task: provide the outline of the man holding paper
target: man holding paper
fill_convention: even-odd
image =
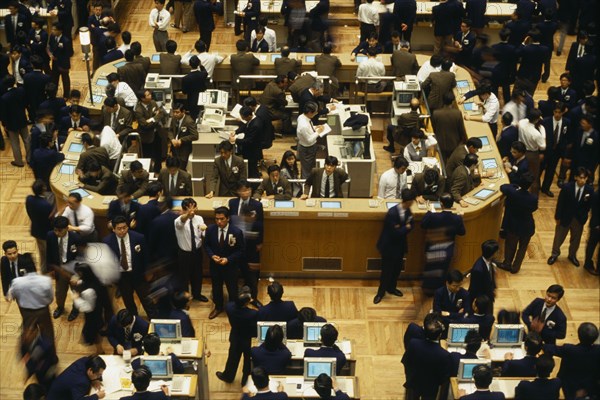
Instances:
[[[297,157],[301,164],[301,175],[303,179],[307,178],[315,164],[317,149],[317,140],[324,130],[324,125],[314,126],[312,120],[318,113],[318,106],[316,102],[308,101],[301,110],[304,112],[297,118],[297,128],[298,148]]]

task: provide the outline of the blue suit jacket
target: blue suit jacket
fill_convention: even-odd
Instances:
[[[272,301],[266,305],[262,307],[258,310],[258,321],[284,321],[288,322],[296,318],[298,314],[298,311],[293,301]]]
[[[87,396],[91,387],[91,382],[87,375],[87,371],[85,367],[88,357],[84,357],[77,360],[61,373],[53,382],[47,394],[46,400],[78,400],[83,399],[98,400],[98,396],[96,395]]]
[[[258,393],[253,396],[247,393],[243,393],[241,400],[257,400],[255,399],[262,400],[286,400],[288,399],[288,395],[284,392],[268,392],[266,393]]]
[[[225,306],[225,308],[231,328],[229,337],[229,341],[232,342],[239,340],[247,341],[249,348],[251,338],[256,336],[257,328],[256,329],[257,315],[257,311],[246,307],[238,308],[234,302],[228,302]]]
[[[597,378],[600,376],[600,345],[585,346],[580,344],[567,344],[560,346],[546,345],[544,349],[551,354],[561,358],[561,365],[557,376],[561,379],[563,389],[566,397],[573,396],[576,390],[582,388],[586,389],[591,394],[600,394],[600,389]]]
[[[499,78],[502,80],[507,80],[509,83],[513,81],[516,70],[516,49],[514,45],[510,43],[506,42],[500,42],[491,46],[496,58],[500,63],[500,72]]]
[[[517,48],[521,45],[524,39],[531,28],[531,23],[523,19],[517,20],[512,20],[506,23],[505,27],[510,29],[510,35],[508,40],[508,44],[509,43]]]
[[[583,226],[587,222],[589,211],[591,207],[591,201],[593,192],[593,188],[589,185],[585,185],[583,194],[580,201],[576,200],[575,182],[569,182],[563,186],[559,194],[555,212],[555,220],[559,220],[561,225],[565,227],[569,226],[571,222],[575,217]]]
[[[568,143],[569,138],[570,130],[569,130],[571,122],[568,118],[563,118],[561,122],[561,126],[558,145],[555,142],[554,132],[553,125],[553,118],[554,117],[550,116],[543,119],[542,124],[544,127],[546,134],[546,149],[544,153],[547,157],[557,152],[559,154],[563,154],[565,148]]]
[[[285,374],[286,367],[289,363],[292,355],[290,351],[284,346],[275,351],[268,351],[263,342],[260,346],[254,347],[251,350],[251,356],[253,364],[253,367],[261,366],[265,368],[268,374]]]
[[[492,314],[487,314],[483,315],[471,315],[458,321],[452,321],[454,322],[458,322],[466,324],[479,324],[479,332],[481,337],[485,340],[489,340],[492,328],[495,318]]]
[[[600,151],[600,136],[597,130],[593,130],[581,146],[583,136],[583,132],[580,127],[573,134],[573,164],[572,169],[574,169],[581,166],[586,168],[590,171],[595,171],[598,164],[598,154]]]
[[[497,143],[499,151],[502,157],[510,157],[510,147],[513,142],[518,140],[518,127],[511,125],[507,128],[502,130],[500,138]]]
[[[188,337],[195,338],[195,330],[188,314],[182,310],[174,309],[170,311],[167,319],[171,319],[180,320],[181,324],[182,337]]]
[[[541,336],[546,344],[555,344],[557,339],[563,339],[566,337],[567,323],[567,319],[565,315],[557,304],[556,307],[552,313],[546,317],[544,328],[542,329]],[[531,320],[540,316],[544,303],[544,299],[540,298],[536,298],[522,311],[522,319],[524,323],[529,329],[531,325]]]
[[[143,282],[143,276],[145,272],[147,261],[147,244],[142,234],[129,230],[129,236],[130,248],[127,250],[130,252],[131,262],[130,269],[133,274],[134,282],[139,283]],[[104,238],[103,242],[108,245],[115,255],[120,259],[121,253],[120,239],[113,233]],[[135,246],[139,246],[137,251]]]
[[[131,396],[126,396],[121,398],[120,400],[167,400],[172,398],[166,395],[162,391],[156,392],[152,392],[146,391],[148,392],[137,392],[135,393]],[[138,360],[134,360],[134,362],[136,361]]]
[[[540,80],[541,76],[542,65],[550,53],[550,49],[547,47],[540,44],[530,44],[520,47],[517,51],[517,55],[520,59],[520,65],[517,74],[518,77],[527,79],[536,84]]]
[[[404,334],[403,340],[404,348],[407,349],[411,340],[413,339],[424,340],[426,339],[425,335],[424,328],[413,322],[412,321],[408,326]]]
[[[536,8],[536,3],[535,3],[530,0],[520,0],[517,2],[517,6],[516,10],[519,12],[520,18],[521,18],[530,22],[532,18]]]
[[[522,380],[515,388],[515,400],[557,400],[559,399],[561,384],[561,380],[557,378],[553,379],[542,379],[538,378],[533,381]]]
[[[148,242],[154,259],[165,258],[175,258],[179,249],[175,233],[174,221],[178,218],[178,214],[171,211],[167,211],[154,218],[148,229]]]
[[[487,18],[486,20],[485,14],[487,6],[487,0],[466,0],[466,5],[465,9],[467,18],[471,20],[473,28],[484,28],[487,23]]]
[[[434,294],[433,306],[433,310],[437,312],[446,311],[450,313],[449,318],[452,319],[456,319],[461,318],[464,313],[471,313],[471,300],[468,291],[461,287],[455,295],[454,302],[451,302],[448,290],[445,285],[437,289]],[[460,309],[464,309],[462,313],[458,313]]]
[[[222,12],[222,8],[217,5],[221,3],[214,4],[209,1],[200,0],[194,3],[193,11],[197,22],[199,26],[201,26],[203,30],[210,31],[212,32],[215,28],[213,12]]]
[[[303,331],[303,323],[297,317],[287,323],[286,335],[288,339],[303,339],[304,332]],[[316,315],[314,322],[326,322],[328,321],[324,318]]]
[[[131,222],[132,219],[135,219],[140,208],[139,202],[133,201],[129,202],[129,209],[128,214],[122,211],[120,202],[117,198],[109,203],[107,214],[107,218],[110,222],[117,216],[123,216],[127,218],[128,222]]]
[[[258,237],[250,239],[245,237],[246,242],[251,242],[255,245],[263,242],[264,228],[263,224],[264,218],[263,206],[261,202],[250,197],[248,204],[248,209],[251,213],[255,214],[255,219],[252,225],[251,230],[258,233]],[[234,198],[229,200],[228,207],[230,211],[231,221],[236,226],[238,218],[238,211],[240,203],[240,198]]]
[[[337,361],[336,364],[336,370],[338,375],[346,363],[346,357],[344,353],[335,345],[332,347],[321,347],[318,349],[313,349],[307,348],[304,353],[304,358],[311,357],[335,357]]]
[[[136,316],[131,332],[130,340],[126,340],[124,328],[120,326],[116,319],[116,316],[113,316],[108,325],[107,334],[107,338],[112,347],[116,349],[117,345],[122,345],[127,350],[134,348],[137,349],[139,355],[143,354],[142,345],[143,337],[147,335],[149,326],[148,322],[141,318]]]
[[[406,380],[404,387],[408,389],[413,389],[417,394],[428,396],[435,396],[438,391],[439,386],[447,383],[452,372],[452,360],[449,353],[441,347],[439,343],[427,340],[412,339],[409,344],[402,358],[402,364],[404,365]]]
[[[475,391],[474,393],[460,397],[460,400],[503,400],[506,398],[505,397],[504,393],[500,392],[482,391]]]
[[[149,237],[148,232],[150,228],[150,224],[155,218],[161,214],[160,210],[158,207],[158,200],[151,200],[144,204],[140,205],[138,210],[136,214],[136,231],[142,233],[145,237]]]
[[[54,58],[53,65],[65,69],[70,69],[71,67],[70,59],[74,53],[72,43],[70,39],[68,39],[64,34],[60,36],[58,43],[54,36],[50,37],[48,46],[50,52]]]
[[[43,28],[37,35],[33,28],[29,30],[28,37],[31,51],[31,55],[39,55],[46,64],[49,59],[47,52],[48,39],[49,37],[48,33]]]
[[[491,276],[483,258],[479,257],[475,262],[471,270],[470,282],[468,291],[472,300],[476,299],[479,295],[487,295],[492,302],[495,298],[494,290],[496,289],[495,274],[493,267]]]
[[[533,356],[526,355],[523,359],[517,360],[509,360],[505,361],[502,370],[502,377],[534,377],[537,375],[535,366],[536,366],[537,357]]]
[[[53,216],[54,207],[51,203],[47,201],[45,197],[31,195],[27,196],[25,204],[27,213],[31,221],[31,225],[30,232],[33,237],[46,241],[48,232],[52,229],[51,221],[52,222],[54,215]]]
[[[102,56],[101,63],[103,65],[120,59],[123,58],[123,54],[120,50],[116,49],[112,49]]]
[[[385,216],[383,228],[377,243],[377,248],[383,257],[403,258],[407,251],[407,235],[413,228],[413,221],[412,212],[408,209],[404,211],[404,217],[401,219],[398,206],[389,209]],[[409,229],[406,225],[410,222],[411,228]]]
[[[35,177],[44,181],[49,189],[50,187],[50,177],[55,166],[65,159],[65,155],[56,151],[54,148],[39,148],[34,150],[31,156],[30,163],[32,169]]]
[[[461,20],[464,14],[464,9],[461,3],[455,0],[452,0],[440,3],[432,8],[432,16],[434,23],[434,36],[441,36],[452,35],[460,29]]]
[[[57,267],[60,263],[60,260],[58,244],[58,238],[52,230],[47,232],[46,240],[47,250],[47,259],[46,259],[48,266],[56,265]],[[68,232],[67,235],[68,236],[67,243],[67,254],[66,256],[67,262],[75,259],[77,255],[77,246],[81,243],[81,239],[79,235],[75,232]]]
[[[170,355],[172,362],[173,373],[176,374],[183,374],[185,371],[184,365],[182,363],[179,359],[175,354],[171,353]],[[141,363],[141,361],[139,357],[133,360],[132,359],[131,365],[133,369],[134,370],[140,367]]]
[[[67,136],[68,134],[68,129],[72,128],[73,126],[72,125],[70,116],[65,116],[61,118],[59,126],[59,135],[63,136]],[[85,125],[90,126],[90,119],[85,117],[82,115],[81,117],[78,125],[80,128]]]
[[[26,92],[27,101],[29,107],[34,107],[35,110],[37,110],[39,105],[46,99],[44,89],[47,83],[51,82],[52,78],[41,71],[34,70],[24,75],[23,77],[24,85]]]
[[[505,184],[500,187],[501,192],[506,196],[505,205],[505,210],[503,222],[503,228],[508,232],[514,233],[520,237],[531,237],[535,232],[535,223],[532,213],[538,209],[538,197],[525,190],[518,189],[518,186],[511,184]]]
[[[218,266],[220,267],[237,268],[244,258],[244,251],[245,245],[242,231],[230,223],[227,232],[227,238],[225,238],[225,243],[222,248],[219,244],[219,227],[215,224],[211,225],[207,228],[205,238],[205,249],[212,265],[214,263],[211,256],[215,255],[227,258],[229,262],[224,266]],[[234,238],[235,243],[232,242],[230,238]]]

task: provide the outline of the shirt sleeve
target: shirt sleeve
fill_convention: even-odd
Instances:
[[[174,221],[174,225],[176,229],[183,229],[185,227],[185,223],[182,221],[182,217],[180,216]],[[186,221],[187,223],[187,220]]]
[[[483,122],[487,122],[488,123],[492,121],[498,113],[499,109],[499,107],[498,103],[493,103],[486,107],[484,115],[482,117]]]
[[[382,174],[380,180],[379,179],[378,192],[378,197],[383,199],[384,197],[385,199],[385,192],[386,184],[385,180],[386,176],[385,174],[386,173]]]
[[[428,148],[436,145],[438,142],[434,136],[432,135],[427,135],[426,142],[426,147]]]
[[[92,211],[90,210],[86,210],[79,223],[79,227],[83,235],[87,235],[92,233],[95,228],[94,223],[94,215]]]
[[[79,298],[74,299],[74,303],[78,310],[85,313],[89,313],[95,309],[97,296],[95,290],[90,288],[85,290],[81,293]]]
[[[539,129],[540,135],[537,136],[536,141],[539,147],[539,151],[540,149],[542,151],[546,149],[546,132],[544,126],[540,124]]]

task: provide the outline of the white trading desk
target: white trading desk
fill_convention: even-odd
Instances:
[[[161,342],[160,350],[162,354],[168,354],[167,349],[170,348],[177,357],[181,359],[197,359],[202,358],[202,347],[199,340],[194,338],[183,338],[182,341],[190,341],[190,352],[186,353],[182,353],[182,345],[180,342],[166,343],[168,342],[163,343]]]
[[[281,385],[283,390],[290,398],[320,398],[314,389],[311,382],[304,383],[303,377],[279,375],[270,376],[269,387],[272,392],[278,392]],[[347,394],[352,399],[359,399],[360,397],[358,386],[358,377],[336,377],[335,379],[338,388]],[[257,391],[250,375],[249,375],[246,387],[251,393],[256,393]],[[303,384],[300,390],[296,389],[298,384]]]

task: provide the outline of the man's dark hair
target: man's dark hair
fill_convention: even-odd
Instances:
[[[114,97],[107,97],[104,101],[103,105],[110,107],[115,107],[118,103],[116,98]]]
[[[227,218],[229,218],[230,213],[228,208],[223,206],[219,207],[217,207],[214,212],[216,216],[218,214],[224,215]]]
[[[526,335],[524,342],[525,349],[528,355],[535,356],[541,351],[543,344],[542,338],[539,333],[532,331]]]
[[[492,239],[483,242],[481,246],[481,249],[483,257],[489,260],[498,250],[499,249],[499,245],[497,241]]]
[[[179,160],[179,159],[175,157],[169,156],[166,160],[166,167],[169,168],[179,168],[180,165]]]
[[[135,191],[134,187],[130,184],[123,184],[119,186],[118,186],[116,190],[116,195],[119,196],[123,196],[128,197],[126,196],[131,196],[134,191]]]
[[[313,113],[318,111],[318,104],[312,101],[307,101],[309,102],[305,103],[303,113],[306,114]]]
[[[236,47],[237,51],[241,51],[239,52],[246,51],[248,48],[248,43],[244,40],[241,39],[236,42]]]
[[[54,229],[58,229],[60,230],[65,229],[68,227],[69,223],[69,221],[67,217],[61,216],[59,216],[55,218],[52,225]]]
[[[453,92],[448,92],[444,94],[442,99],[444,105],[452,105],[455,100],[455,96]]]
[[[142,342],[144,351],[149,355],[158,355],[160,352],[161,340],[159,335],[153,332],[149,333],[144,337]]]
[[[594,324],[590,322],[583,322],[578,328],[578,338],[580,343],[585,346],[590,346],[598,339],[599,333],[598,327]]]
[[[252,379],[254,384],[255,384],[256,388],[260,389],[265,388],[269,386],[269,376],[265,368],[261,366],[257,366],[252,369],[251,374]]]
[[[240,115],[242,118],[246,118],[252,116],[253,112],[252,108],[249,106],[242,106],[240,110]]]
[[[146,195],[150,197],[156,197],[163,189],[163,185],[159,182],[153,182],[151,183],[150,183],[146,191]]]
[[[200,66],[200,62],[199,58],[195,55],[194,55],[190,58],[189,63],[189,64],[192,69],[196,69]]]
[[[452,60],[448,59],[444,59],[441,64],[441,69],[444,71],[450,71],[451,68],[453,64]]]
[[[472,137],[474,138],[469,138],[466,143],[466,146],[469,147],[473,147],[477,149],[481,149],[483,146],[481,139],[477,137]]]
[[[407,160],[402,156],[398,156],[394,161],[394,165],[393,163],[394,169],[398,169],[402,167],[403,167],[407,168],[409,164]]]
[[[241,287],[237,296],[234,301],[237,308],[242,308],[248,304],[252,299],[252,297],[249,289],[247,286],[243,286],[242,289]]]
[[[284,291],[284,289],[282,285],[277,281],[273,281],[267,288],[267,292],[272,302],[273,301],[281,301]]]
[[[558,110],[559,110],[564,113],[567,109],[567,105],[565,103],[558,101],[554,103],[553,111]]]
[[[254,107],[255,107],[259,104],[258,103],[255,97],[251,96],[247,97],[246,97],[243,102],[243,106]]]
[[[554,285],[550,285],[547,289],[546,292],[551,293],[558,295],[558,300],[559,300],[563,297],[565,292],[563,286],[562,286],[558,284],[552,284]]]
[[[511,125],[514,119],[512,114],[509,112],[505,112],[504,114],[503,112],[501,119],[503,126],[506,126]]]
[[[513,149],[522,154],[525,154],[527,150],[525,145],[523,142],[519,141],[514,141],[511,145],[511,149]]]
[[[141,366],[132,372],[131,380],[136,390],[141,392],[146,391],[149,385],[152,378],[152,373],[150,369],[145,365],[141,365]]]
[[[529,171],[526,171],[520,175],[517,180],[517,183],[521,189],[522,190],[529,190],[535,179],[534,175]]]
[[[440,197],[440,203],[442,206],[442,208],[447,209],[452,208],[454,204],[454,200],[451,194],[449,193],[443,193]]]
[[[236,190],[242,189],[251,188],[251,186],[250,182],[246,179],[240,179],[236,184]]]
[[[290,53],[290,48],[287,46],[283,46],[281,50],[281,56],[284,57],[289,57]]]
[[[478,311],[478,313],[483,314],[489,314],[491,303],[491,299],[486,295],[481,295],[476,297],[475,301],[475,305]]]
[[[115,81],[120,81],[120,77],[118,73],[113,72],[113,73],[108,74],[107,77],[108,82],[111,83]]]
[[[177,42],[173,40],[167,40],[166,44],[165,44],[167,52],[171,54],[174,54],[177,49]]]
[[[281,170],[279,166],[280,165],[274,164],[268,167],[267,171],[269,175],[273,172],[277,171],[278,173]]]
[[[115,48],[116,46],[116,42],[114,38],[109,36],[110,37],[106,37],[104,44],[107,50],[111,50]]]
[[[327,399],[331,398],[331,392],[333,387],[333,383],[332,378],[325,373],[321,373],[314,381],[314,388],[318,395],[323,399]]]
[[[2,246],[4,252],[5,252],[9,249],[18,247],[16,241],[12,240],[8,240],[4,242]]]
[[[126,217],[122,215],[119,215],[114,217],[111,223],[112,223],[112,227],[115,228],[119,224],[124,223],[128,225],[128,222]]]
[[[430,63],[431,67],[436,68],[442,65],[443,57],[440,55],[438,54],[433,54],[430,59]]]
[[[121,327],[125,327],[131,324],[133,321],[134,316],[126,309],[122,309],[116,314],[116,319],[118,323]]]
[[[403,202],[407,201],[411,201],[416,199],[416,193],[414,190],[406,188],[403,188],[401,192],[401,197]]]
[[[464,166],[468,168],[477,164],[478,162],[478,156],[475,154],[468,153],[465,157],[463,162]]]
[[[423,177],[426,184],[432,184],[438,182],[439,178],[439,171],[435,168],[427,168],[423,173]]]
[[[199,53],[206,52],[206,44],[205,42],[201,40],[197,40],[194,46],[197,52]]]
[[[86,164],[86,169],[90,172],[96,172],[101,171],[101,166],[96,160],[90,159]]]
[[[30,57],[30,63],[31,63],[33,68],[36,69],[40,69],[43,67],[44,63],[44,61],[39,55],[35,54]]]
[[[44,181],[40,179],[36,179],[32,185],[32,189],[33,193],[37,196],[39,196],[43,195],[47,188],[47,187]]]
[[[439,340],[444,330],[444,326],[441,320],[438,315],[438,318],[431,317],[428,321],[426,316],[424,327],[425,335],[426,339],[434,341]]]
[[[219,142],[218,149],[219,151],[224,150],[222,151],[231,152],[233,149],[233,144],[226,140],[225,140],[220,143]]]
[[[97,373],[102,369],[106,369],[106,363],[100,356],[96,355],[95,356],[91,356],[86,360],[85,367],[86,371],[89,369],[91,369],[93,373]]]
[[[282,348],[283,344],[284,333],[283,328],[279,325],[273,325],[268,328],[265,338],[264,345],[268,351],[275,351]]]
[[[467,332],[467,333],[465,337],[466,351],[472,353],[478,353],[476,352],[480,349],[482,342],[482,338],[477,329],[472,329]]]
[[[328,41],[323,46],[323,54],[331,54],[332,50],[333,50],[333,46],[332,42]]]
[[[30,383],[25,389],[23,393],[23,399],[26,400],[41,400],[45,399],[46,393],[46,391],[42,385],[38,383]]]
[[[81,202],[82,200],[81,194],[76,192],[71,192],[68,197],[71,198],[75,199],[77,202]]]
[[[542,114],[540,110],[538,109],[533,108],[532,110],[531,108],[527,114],[527,118],[530,122],[534,122],[542,118]]]
[[[124,44],[126,44],[126,45],[131,43],[132,36],[130,32],[128,31],[123,31],[121,34],[121,39],[122,39]]]
[[[451,270],[450,269],[446,275],[446,282],[449,283],[460,283],[464,280],[464,276],[461,271],[454,269]]]
[[[331,324],[327,323],[321,327],[320,333],[321,337],[321,343],[325,346],[330,347],[334,345],[338,338],[338,330]]]
[[[142,51],[142,47],[140,42],[139,41],[135,41],[131,43],[130,48],[132,52],[133,52],[135,56],[140,56]]]
[[[536,365],[535,367],[538,378],[548,378],[552,372],[555,366],[555,362],[552,356],[547,354],[543,354],[538,357],[536,361]]]
[[[302,307],[298,312],[298,313],[297,317],[300,322],[314,322],[316,318],[317,314],[315,309],[310,307]]]
[[[129,168],[131,172],[136,172],[143,169],[143,166],[141,162],[137,160],[135,160],[131,162]]]
[[[479,389],[487,389],[491,384],[493,379],[492,370],[490,366],[486,364],[481,364],[473,367],[473,376],[476,388]]]
[[[325,165],[336,166],[340,165],[339,164],[337,157],[329,155],[325,159]]]
[[[183,210],[187,210],[190,206],[196,206],[197,204],[197,203],[193,198],[189,197],[182,200],[181,207]]]

